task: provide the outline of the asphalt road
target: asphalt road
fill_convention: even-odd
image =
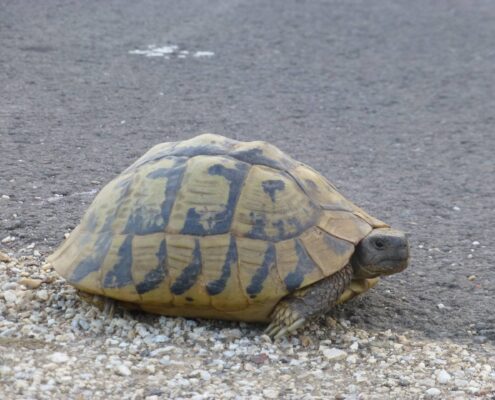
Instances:
[[[32,243],[46,255],[78,221],[96,191],[150,147],[159,142],[184,139],[208,131],[243,140],[265,139],[325,174],[348,197],[374,215],[411,234],[412,262],[407,272],[389,278],[361,300],[351,302],[341,310],[353,323],[372,329],[412,328],[420,334],[451,337],[461,340],[495,340],[495,252],[494,248],[495,170],[495,1],[482,1],[267,1],[239,0],[217,1],[33,1],[3,0],[0,12],[0,239],[13,236],[15,241],[0,243],[0,250],[17,252]]]

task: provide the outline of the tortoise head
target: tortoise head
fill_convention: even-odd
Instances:
[[[393,274],[403,270],[408,266],[409,252],[408,240],[403,232],[389,228],[377,228],[372,231],[357,244],[356,249],[352,257],[351,261],[354,271],[354,278],[372,278],[380,276]]]

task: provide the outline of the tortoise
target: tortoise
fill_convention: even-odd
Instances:
[[[332,184],[310,167],[293,159],[273,145],[263,141],[243,142],[212,134],[204,134],[185,141],[161,143],[153,147],[100,191],[78,225],[66,240],[48,259],[58,273],[87,296],[103,296],[125,306],[163,315],[248,321],[271,322],[266,332],[276,338],[294,331],[311,318],[325,313],[338,303],[348,300],[375,285],[379,276],[399,272],[406,268],[409,255],[408,243],[405,234],[374,218],[342,196]]]

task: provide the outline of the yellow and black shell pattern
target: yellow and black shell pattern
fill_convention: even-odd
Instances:
[[[70,236],[48,260],[69,283],[84,292],[110,297],[146,311],[168,315],[256,321],[268,321],[270,313],[280,299],[290,293],[332,275],[348,263],[356,244],[374,228],[387,226],[348,201],[323,177],[305,164],[295,161],[273,145],[261,141],[242,142],[211,134],[204,134],[189,140],[156,145],[102,189]]]

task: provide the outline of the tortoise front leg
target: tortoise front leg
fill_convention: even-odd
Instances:
[[[350,263],[339,271],[329,277],[297,291],[287,296],[276,305],[271,315],[271,322],[264,332],[269,336],[277,339],[288,333],[294,332],[312,317],[326,313],[334,306],[351,282],[353,270]]]

